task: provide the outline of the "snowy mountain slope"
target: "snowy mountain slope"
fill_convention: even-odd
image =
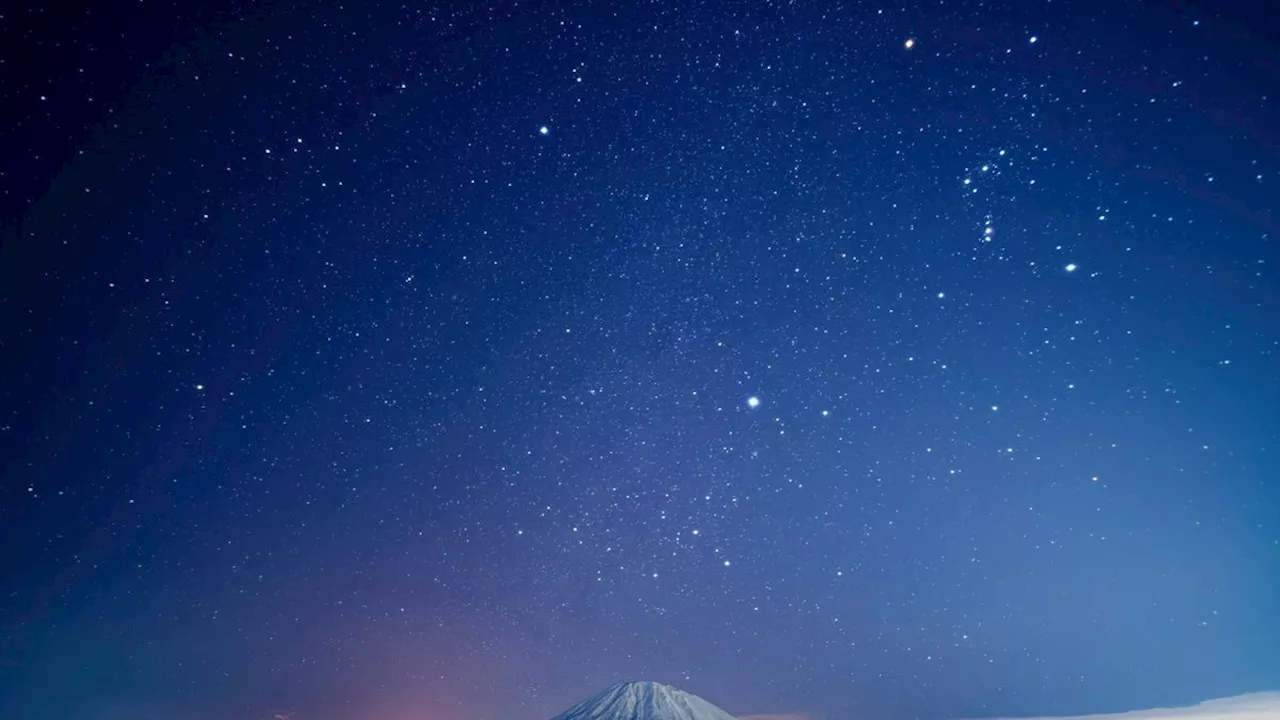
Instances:
[[[737,720],[733,716],[716,706],[698,697],[672,687],[653,682],[636,681],[616,685],[582,701],[556,717],[552,720]]]

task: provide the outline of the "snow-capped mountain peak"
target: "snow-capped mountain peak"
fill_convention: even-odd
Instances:
[[[634,681],[613,686],[577,704],[552,720],[736,720],[733,716],[706,700],[669,686],[654,682]]]

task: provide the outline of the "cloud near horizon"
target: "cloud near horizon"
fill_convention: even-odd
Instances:
[[[1280,691],[1255,693],[1207,701],[1193,706],[1172,708],[1161,708],[1114,713],[1077,716],[1052,716],[1013,718],[997,718],[988,720],[1280,720]]]

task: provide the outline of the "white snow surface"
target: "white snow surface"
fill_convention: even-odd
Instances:
[[[737,720],[732,715],[701,698],[669,686],[654,682],[637,681],[624,683],[610,687],[598,694],[580,702],[552,720]]]
[[[1004,719],[996,720],[1280,720],[1280,691],[1262,692],[1206,701],[1194,706],[1130,711],[1126,712],[1083,716]]]

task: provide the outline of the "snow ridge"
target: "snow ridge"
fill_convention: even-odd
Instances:
[[[669,686],[653,682],[626,682],[611,687],[596,695],[580,702],[552,720],[736,720],[733,716],[716,706],[698,697]]]

